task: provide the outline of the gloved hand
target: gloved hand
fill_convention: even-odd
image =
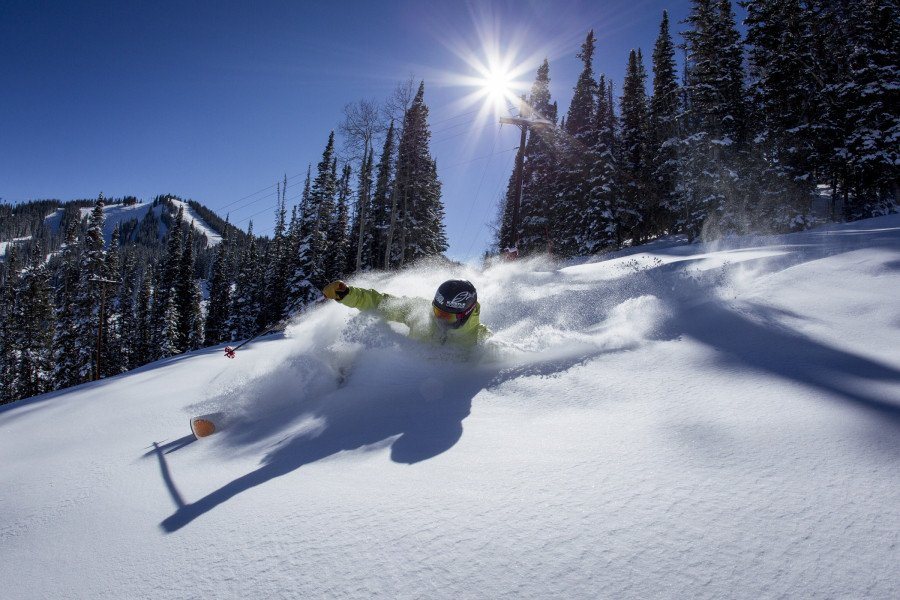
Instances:
[[[323,288],[322,293],[326,298],[340,301],[349,293],[350,289],[343,281],[338,280],[328,284]]]

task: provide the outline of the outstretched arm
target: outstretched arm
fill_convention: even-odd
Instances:
[[[370,289],[347,286],[344,282],[338,281],[328,284],[323,290],[323,294],[328,298],[336,300],[346,306],[364,311],[376,311],[386,320],[402,322],[406,323],[409,311],[408,303],[398,298]]]

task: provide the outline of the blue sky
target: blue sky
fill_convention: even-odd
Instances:
[[[576,2],[272,2],[0,2],[0,198],[9,203],[41,198],[73,199],[132,194],[148,201],[161,192],[199,200],[245,228],[251,215],[257,232],[271,233],[274,189],[262,190],[282,177],[302,174],[319,160],[330,130],[340,123],[343,105],[364,98],[383,100],[399,81],[411,75],[424,80],[433,134],[432,148],[442,183],[451,258],[476,259],[487,245],[498,200],[512,168],[518,134],[510,127],[499,128],[495,114],[478,114],[482,102],[465,101],[475,90],[462,79],[476,75],[472,64],[499,52],[523,73],[517,78],[529,86],[543,57],[550,59],[552,95],[565,111],[581,66],[575,54],[591,27],[599,39],[594,69],[621,83],[629,49],[641,46],[648,64],[663,9],[668,9],[675,33],[689,9],[689,0],[620,0]],[[302,175],[290,180],[288,200],[300,194]]]

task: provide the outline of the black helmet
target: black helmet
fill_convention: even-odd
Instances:
[[[450,327],[455,328],[459,327],[466,322],[474,310],[477,302],[477,295],[475,287],[467,280],[448,280],[441,284],[436,292],[433,302],[433,307],[435,316]]]

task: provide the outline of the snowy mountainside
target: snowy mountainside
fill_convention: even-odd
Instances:
[[[155,206],[151,203],[138,203],[130,205],[118,204],[108,204],[104,206],[104,238],[109,241],[115,228],[125,222],[133,220],[141,221],[151,210],[158,220],[166,206],[159,204]],[[221,242],[221,237],[185,202],[170,198],[169,201],[174,205],[176,210],[180,207],[184,207],[184,222],[193,226],[196,231],[203,234],[207,237],[207,246],[211,247]],[[92,207],[81,208],[82,219],[88,217],[93,209]],[[167,229],[164,223],[160,221],[159,225],[160,235],[165,235]]]
[[[586,262],[558,265],[544,258],[492,265],[482,270],[428,264],[396,274],[372,274],[348,282],[397,294],[428,297],[444,278],[469,277],[478,288],[483,320],[496,335],[472,354],[414,342],[397,326],[328,301],[297,317],[284,333],[254,341],[229,362],[218,347],[168,359],[110,379],[12,404],[0,411],[0,572],[8,598],[139,597],[534,598],[760,598],[793,597],[897,598],[900,592],[900,357],[900,215],[775,237],[730,239],[710,246],[661,243]],[[210,414],[222,430],[198,442],[189,435],[188,418]]]

